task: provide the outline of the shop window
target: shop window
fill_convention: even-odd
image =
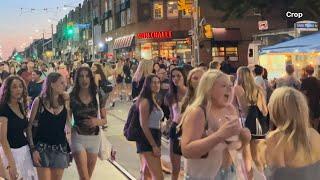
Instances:
[[[223,47],[213,47],[212,50],[212,56],[215,57],[222,57],[223,56],[224,58],[225,54],[225,48]]]
[[[163,2],[154,2],[153,7],[154,15],[154,19],[162,19],[163,17]]]
[[[131,13],[131,9],[129,8],[125,11],[127,11],[127,24],[131,24],[132,20]]]
[[[238,56],[238,52],[237,47],[228,47],[224,48],[226,49],[226,55],[229,56],[235,56],[233,57]]]
[[[168,1],[167,6],[167,17],[170,18],[177,18],[178,16],[178,8],[177,1]]]
[[[152,44],[150,43],[143,43],[145,44],[141,44],[141,58],[149,60],[152,59]]]
[[[121,14],[121,27],[125,26],[126,24],[126,18],[127,20],[126,15],[126,11],[122,11]]]
[[[232,58],[232,60],[237,61],[238,59],[238,48],[235,46],[222,46],[218,47],[213,47],[212,50],[212,56],[215,57],[219,57],[223,59],[228,56],[230,57],[230,61]]]
[[[182,12],[182,17],[185,18],[189,18],[193,15],[192,14],[193,0],[186,0],[185,2],[188,8],[185,10],[180,12]]]

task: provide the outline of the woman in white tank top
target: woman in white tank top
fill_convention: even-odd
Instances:
[[[227,75],[217,70],[210,70],[203,74],[197,89],[196,98],[190,106],[189,105],[182,117],[182,141],[181,139],[182,154],[186,157],[185,166],[185,179],[215,179],[221,167],[224,157],[223,153],[229,145],[225,144],[227,140],[231,141],[231,145],[237,145],[236,149],[242,148],[241,147],[243,143],[248,143],[250,138],[250,133],[245,129],[241,128],[239,121],[239,117],[235,108],[231,105],[230,101],[232,97],[232,84]],[[241,144],[239,140],[230,140],[229,137],[241,135],[242,144]]]

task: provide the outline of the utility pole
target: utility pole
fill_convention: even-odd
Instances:
[[[193,41],[194,59],[195,65],[199,65],[200,64],[199,49],[199,4],[198,0],[194,0],[194,5],[192,6],[196,9],[194,10],[193,11],[193,27]]]
[[[53,24],[51,24],[51,31],[52,39],[51,37],[52,45],[52,49],[53,57],[51,57],[52,59],[55,55],[54,45],[54,41],[53,28]]]
[[[95,0],[90,0],[91,4],[91,10],[90,8],[91,18],[91,22],[92,36],[92,58],[95,59],[95,49],[94,34],[94,17],[93,2]]]
[[[44,31],[42,34],[42,54],[41,55],[43,60],[44,48]]]

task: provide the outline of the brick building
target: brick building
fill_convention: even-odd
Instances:
[[[148,59],[153,59],[159,56],[165,57],[170,59],[179,56],[187,61],[191,61],[191,38],[187,32],[192,29],[192,21],[191,14],[186,14],[178,10],[177,0],[85,0],[82,5],[64,19],[58,24],[61,34],[61,27],[72,18],[74,22],[94,24],[94,40],[92,40],[92,26],[88,29],[79,30],[79,40],[76,44],[83,54],[92,54],[91,46],[94,44],[96,53],[105,57],[133,57]],[[208,39],[202,38],[200,42],[200,60],[203,62],[208,62],[214,59],[222,61],[228,56],[236,66],[244,64],[247,64],[247,50],[253,35],[259,33],[258,26],[258,21],[261,20],[261,16],[257,16],[253,11],[247,13],[242,19],[231,19],[221,23],[223,13],[212,8],[213,6],[210,0],[201,0],[199,5],[201,10],[200,19],[205,18],[205,21],[213,26],[214,39]],[[268,20],[270,30],[288,28],[287,20],[283,18],[281,11],[275,8],[263,18]]]

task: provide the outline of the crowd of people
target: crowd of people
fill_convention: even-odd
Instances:
[[[320,138],[319,132],[320,110],[320,82],[314,75],[314,68],[310,65],[304,68],[300,79],[296,78],[293,64],[288,64],[284,67],[287,73],[284,77],[269,81],[267,70],[259,65],[242,66],[235,69],[226,59],[223,63],[214,61],[207,65],[203,63],[194,68],[180,60],[176,64],[163,58],[153,60],[120,59],[115,63],[100,61],[89,63],[75,62],[71,65],[58,61],[50,63],[27,61],[20,64],[15,62],[0,62],[0,69],[0,133],[1,147],[0,176],[9,179],[62,179],[64,169],[68,168],[73,157],[75,161],[80,179],[90,179],[96,163],[100,146],[99,127],[106,127],[106,117],[107,109],[116,106],[119,101],[133,101],[139,112],[140,125],[144,135],[135,142],[140,159],[141,179],[163,179],[163,165],[161,159],[161,136],[168,137],[170,144],[171,175],[173,180],[179,179],[183,167],[185,179],[275,179],[313,179],[320,176],[320,148],[318,142]],[[184,167],[180,164],[184,156]]]
[[[310,65],[304,68],[299,80],[294,74],[294,65],[288,63],[284,68],[288,74],[275,80],[268,81],[267,70],[259,65],[242,66],[235,69],[227,61],[221,64],[216,61],[210,62],[209,66],[202,64],[198,67],[194,68],[187,64],[178,65],[172,64],[168,66],[159,59],[152,65],[145,65],[151,61],[141,61],[133,79],[132,96],[138,98],[134,105],[139,108],[140,118],[140,125],[145,136],[136,141],[137,151],[140,157],[142,179],[163,179],[161,156],[161,130],[164,136],[167,129],[170,145],[171,179],[178,179],[181,168],[181,156],[184,156],[184,179],[313,179],[320,176],[319,172],[320,164],[319,147],[315,140],[319,140],[320,82],[313,74],[315,69]],[[162,123],[165,118],[169,123],[162,127]]]

